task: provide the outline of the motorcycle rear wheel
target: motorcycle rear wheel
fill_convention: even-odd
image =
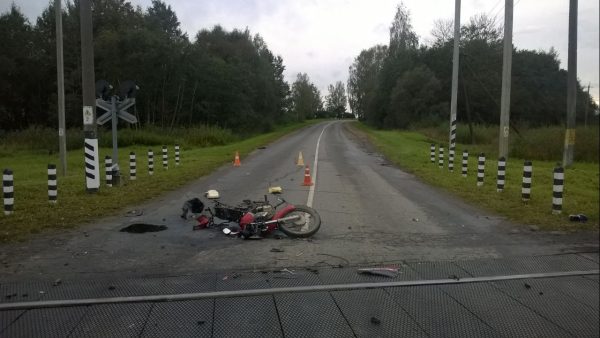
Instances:
[[[304,238],[312,236],[319,230],[321,223],[320,215],[312,208],[302,205],[296,205],[294,210],[291,211],[282,216],[282,218],[293,216],[299,216],[299,219],[287,221],[279,223],[279,229],[289,237],[298,238]]]

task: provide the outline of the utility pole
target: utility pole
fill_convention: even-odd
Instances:
[[[575,139],[576,117],[577,71],[577,20],[578,0],[570,0],[569,13],[568,53],[567,102],[567,118],[563,158],[563,168],[572,165],[574,152]]]
[[[450,126],[449,143],[449,165],[452,161],[452,169],[454,160],[454,155],[456,143],[457,113],[457,99],[458,83],[459,61],[460,24],[460,20],[461,0],[455,0],[454,36],[452,77],[451,100]]]
[[[98,145],[96,119],[95,108],[96,110],[95,95],[94,62],[93,41],[92,16],[90,0],[80,0],[80,21],[81,43],[82,75],[83,113],[84,132],[86,184],[86,191],[90,193],[94,193],[98,191],[100,185],[99,168]]]
[[[505,0],[505,7],[504,34],[503,57],[502,84],[500,122],[499,143],[499,158],[503,157],[508,159],[509,138],[510,97],[511,91],[511,79],[512,57],[512,42],[513,20],[513,0]]]
[[[59,153],[61,166],[60,167],[61,176],[66,176],[67,170],[66,147],[65,111],[64,84],[63,42],[62,29],[62,17],[61,0],[55,0],[56,22],[56,37],[57,59],[57,90],[58,112],[59,128],[58,132],[59,136]]]
[[[586,99],[586,102],[584,112],[584,127],[587,128],[587,117],[589,105],[589,103]],[[587,94],[588,94],[587,96],[588,100],[590,98],[589,94],[590,90],[591,82],[588,83]]]

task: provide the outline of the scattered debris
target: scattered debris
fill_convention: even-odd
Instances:
[[[89,234],[87,232],[83,232],[84,237],[89,237]]]
[[[279,272],[286,272],[291,274],[295,274],[295,272],[293,272],[293,271],[286,268],[279,270]]]
[[[241,274],[237,273],[235,273],[230,276],[226,275],[227,276],[224,276],[222,280],[235,279],[241,276]]]
[[[373,324],[377,325],[381,324],[381,322],[378,318],[374,317],[371,317],[370,322]]]
[[[269,251],[272,252],[280,252],[278,253],[284,252],[284,250],[279,248],[273,248]]]
[[[588,219],[586,215],[582,214],[571,214],[573,215],[569,215],[569,220],[573,222],[581,222],[583,223],[587,222]]]
[[[348,226],[348,229],[351,230],[353,228],[350,226]]]
[[[304,252],[299,252],[301,253],[296,254],[296,257],[298,257],[304,254],[302,253]]]
[[[203,320],[199,320],[201,321],[197,321],[197,325],[201,325],[205,324],[205,321]]]
[[[113,285],[109,285],[108,290],[112,290],[111,291],[116,289],[117,288]]]
[[[540,296],[544,294],[541,290],[539,293]]]
[[[382,276],[389,277],[396,277],[398,273],[398,269],[396,268],[360,268],[356,271],[361,274],[366,274]]]
[[[29,294],[26,293],[22,294],[23,299],[24,298],[27,298],[29,296],[27,295]]]
[[[143,210],[131,210],[127,212],[126,213],[125,217],[133,217],[142,216],[143,214]]]
[[[314,268],[306,268],[306,270],[315,274],[319,274],[319,270]]]
[[[136,233],[156,232],[166,230],[168,227],[164,225],[157,225],[141,223],[136,223],[128,226],[120,230],[121,232]]]
[[[529,228],[529,230],[535,232],[535,231],[539,231],[539,227],[536,225],[530,225]]]
[[[261,146],[256,149],[260,149],[263,150],[267,148],[266,146]]]
[[[531,285],[527,284],[529,283],[524,283],[524,287],[527,289],[531,289]]]
[[[334,255],[322,253],[317,253],[317,255],[329,256],[330,257],[337,258],[342,260],[347,264],[345,265],[350,265],[350,263],[346,258]]]
[[[53,286],[57,286],[61,284],[62,282],[62,280],[60,279],[56,279],[53,284]]]
[[[458,281],[460,280],[460,276],[459,278],[458,276],[453,274],[453,275],[448,276],[448,279],[453,279]]]
[[[412,218],[412,221],[417,222],[419,222],[419,219],[417,218]]]

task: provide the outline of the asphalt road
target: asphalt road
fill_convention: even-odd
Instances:
[[[529,227],[509,223],[499,217],[468,205],[457,198],[421,182],[413,176],[391,165],[371,147],[361,134],[354,130],[349,122],[326,122],[305,128],[243,158],[241,167],[227,166],[182,188],[142,205],[123,210],[120,214],[70,231],[36,236],[27,242],[0,246],[0,274],[2,281],[73,279],[96,278],[100,276],[120,278],[130,277],[179,275],[187,273],[234,270],[279,269],[287,267],[369,265],[384,263],[519,257],[573,253],[598,252],[598,232],[569,234],[531,231]],[[193,221],[183,221],[179,216],[182,203],[193,197],[200,197],[209,189],[218,189],[224,202],[236,203],[244,199],[261,199],[269,186],[282,186],[285,198],[293,204],[308,204],[310,188],[302,186],[304,169],[294,163],[301,150],[315,180],[313,206],[322,216],[321,230],[309,240],[283,238],[248,241],[228,237],[214,229],[192,231]],[[133,223],[145,223],[168,226],[167,230],[154,233],[134,234],[119,232],[122,227]],[[142,216],[130,217],[127,211],[143,211]],[[315,158],[319,136],[320,142],[317,162]],[[274,247],[284,252],[270,252]]]

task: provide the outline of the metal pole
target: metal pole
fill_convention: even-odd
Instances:
[[[502,88],[501,99],[500,123],[499,140],[499,157],[508,158],[509,134],[510,99],[511,85],[512,52],[512,41],[513,19],[513,0],[506,0],[505,3],[504,41],[503,52]]]
[[[100,183],[99,170],[98,147],[96,119],[95,98],[94,60],[93,43],[92,16],[90,0],[80,0],[80,23],[81,45],[82,71],[82,90],[85,146],[86,166],[86,191],[90,193],[94,193],[98,191]]]
[[[112,177],[113,185],[116,186],[120,185],[120,171],[118,155],[118,151],[117,128],[118,124],[117,107],[116,96],[111,96],[111,110],[112,118],[111,116],[112,130],[112,147],[113,145],[112,158],[113,163],[112,172]]]
[[[577,16],[578,0],[570,0],[569,13],[568,53],[567,97],[567,118],[563,158],[563,167],[565,168],[569,166],[573,163],[573,159],[575,140],[576,116],[577,72]]]
[[[455,0],[454,38],[453,60],[452,75],[451,102],[450,124],[449,145],[449,169],[452,171],[454,160],[454,156],[456,145],[456,132],[457,98],[458,83],[459,61],[460,26],[460,18],[461,0]]]
[[[585,107],[584,114],[584,127],[587,128],[587,122],[589,103],[588,99],[590,98],[590,94],[589,96],[591,81],[589,84],[588,82],[587,95]]]
[[[63,49],[62,24],[62,17],[61,0],[55,0],[56,22],[56,38],[57,60],[57,88],[58,115],[59,131],[58,129],[59,138],[59,152],[61,167],[61,175],[65,176],[67,172],[66,145],[65,114],[64,80]]]

